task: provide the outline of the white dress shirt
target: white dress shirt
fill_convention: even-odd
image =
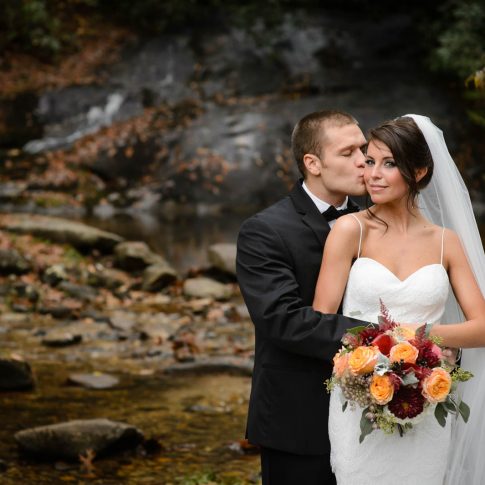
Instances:
[[[314,195],[306,185],[303,181],[302,186],[304,190],[315,204],[318,210],[322,213],[326,211],[331,205]],[[348,201],[348,197],[346,197],[343,204],[337,207],[335,207],[339,210],[347,208]],[[330,228],[335,224],[336,220],[329,221]]]

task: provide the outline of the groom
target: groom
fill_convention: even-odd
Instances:
[[[363,195],[365,190],[363,175],[365,138],[355,119],[347,113],[336,111],[319,111],[306,116],[297,123],[292,134],[292,149],[303,179],[297,182],[288,196],[244,222],[240,230],[237,246],[237,274],[242,293],[255,327],[255,358],[246,435],[250,442],[261,446],[261,458],[263,485],[320,485],[336,483],[330,467],[330,447],[327,427],[329,400],[323,381],[331,376],[333,356],[339,348],[340,339],[346,329],[363,323],[335,314],[323,314],[311,308],[326,238],[336,218],[345,213],[358,210],[346,195]]]

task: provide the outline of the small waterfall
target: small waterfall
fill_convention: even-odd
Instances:
[[[33,140],[24,145],[23,150],[28,153],[35,154],[45,151],[64,147],[68,146],[78,139],[88,134],[93,133],[105,126],[109,126],[112,122],[115,116],[119,111],[125,98],[121,93],[113,93],[108,96],[105,106],[92,106],[86,114],[82,116],[79,124],[79,128],[69,134],[62,136],[53,136],[47,137],[37,140]]]

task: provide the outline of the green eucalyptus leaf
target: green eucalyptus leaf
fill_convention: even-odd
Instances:
[[[347,333],[349,333],[353,335],[357,335],[361,333],[361,332],[367,328],[366,326],[356,326],[358,327],[354,327],[347,330]]]
[[[470,414],[470,408],[465,402],[461,401],[459,406],[458,409],[460,414],[465,422],[469,422],[468,421]]]
[[[366,436],[370,434],[373,430],[372,423],[369,419],[366,418],[366,415],[369,411],[369,406],[362,411],[362,414],[360,424],[361,434],[359,438],[359,443],[362,443]]]
[[[442,403],[438,403],[435,409],[434,414],[439,424],[443,427],[445,427],[446,423],[446,418],[448,414],[447,410],[445,408]]]
[[[447,411],[453,413],[459,412],[458,411],[458,406],[456,402],[455,402],[451,399],[447,399],[447,400],[442,403],[442,404]]]

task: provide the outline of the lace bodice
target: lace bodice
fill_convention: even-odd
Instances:
[[[345,315],[376,323],[380,310],[379,298],[386,306],[395,321],[408,323],[433,322],[438,322],[443,314],[449,290],[449,282],[447,273],[442,264],[432,264],[424,266],[411,274],[406,279],[401,280],[386,267],[374,259],[363,257],[359,257],[351,268],[343,303],[343,311]]]

